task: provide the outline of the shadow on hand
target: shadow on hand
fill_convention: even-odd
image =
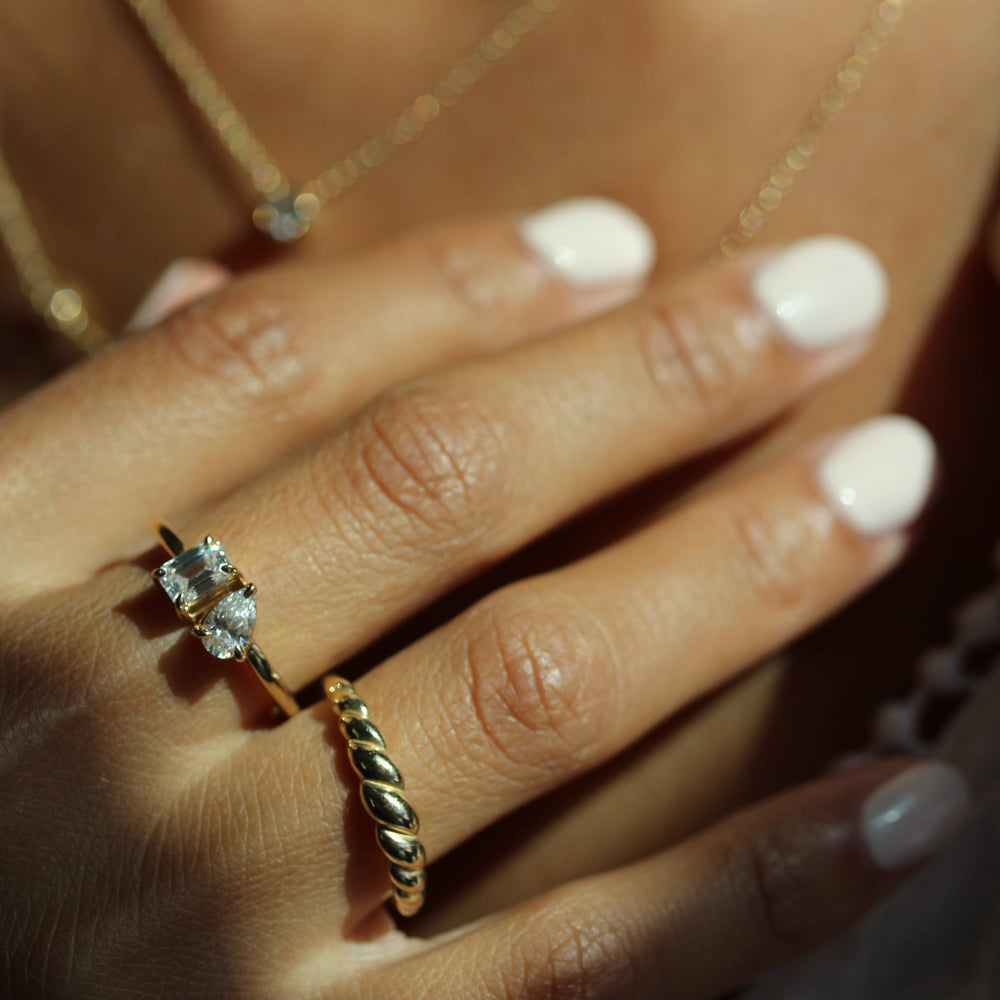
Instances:
[[[142,638],[153,641],[177,633],[177,641],[165,649],[158,660],[158,667],[166,678],[172,693],[190,704],[196,703],[221,680],[229,686],[240,712],[241,726],[246,729],[269,728],[282,720],[284,715],[257,681],[252,668],[246,662],[219,659],[211,655],[178,617],[162,589],[150,577],[150,585],[139,593],[120,602],[112,610],[130,620]],[[149,573],[162,563],[164,557],[158,550],[152,548],[131,563]]]

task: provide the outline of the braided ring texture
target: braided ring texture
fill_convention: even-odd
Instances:
[[[407,917],[416,914],[424,902],[426,888],[425,851],[418,838],[419,820],[403,791],[403,780],[398,769],[387,754],[385,741],[380,731],[369,718],[368,706],[357,694],[351,682],[334,675],[329,675],[323,679],[323,689],[338,719],[341,732],[346,740],[351,766],[361,780],[361,796],[364,807],[375,823],[377,843],[385,856],[395,905],[400,915]]]

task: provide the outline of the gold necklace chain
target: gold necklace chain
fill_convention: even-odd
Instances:
[[[172,70],[190,99],[235,162],[247,173],[255,190],[264,199],[253,212],[254,225],[277,242],[292,242],[302,236],[325,203],[343,194],[359,180],[380,167],[417,138],[447,108],[456,105],[489,70],[515,50],[519,43],[563,4],[564,0],[528,0],[509,13],[429,91],[419,95],[405,110],[353,151],[296,190],[265,146],[233,104],[195,46],[181,28],[165,0],[123,0],[136,14],[163,61]]]
[[[737,256],[746,244],[757,236],[770,215],[782,204],[789,189],[812,161],[826,132],[841,116],[861,86],[865,75],[880,53],[887,39],[902,19],[911,0],[878,0],[871,12],[867,23],[856,37],[849,55],[839,63],[833,78],[808,116],[807,121],[770,169],[753,196],[739,214],[735,223],[720,240],[716,252],[717,257],[731,258]]]
[[[564,4],[565,0],[530,0],[515,8],[430,90],[420,95],[379,133],[296,190],[232,102],[163,0],[124,0],[139,18],[156,49],[235,162],[243,168],[263,201],[253,210],[254,225],[281,243],[301,238],[323,206],[395,156],[402,149],[414,141],[446,109],[455,105],[489,70],[515,49],[521,40]],[[734,257],[759,234],[768,218],[785,200],[791,186],[813,160],[824,134],[844,111],[912,0],[878,0],[844,60],[789,146],[783,152],[717,246],[715,257]],[[48,256],[0,148],[0,241],[6,246],[22,290],[43,322],[91,354],[110,344],[113,336],[87,313],[79,292],[64,281]]]
[[[254,188],[264,200],[254,209],[253,224],[279,242],[289,242],[302,236],[325,203],[339,196],[421,136],[425,129],[446,109],[455,105],[498,63],[563,4],[566,0],[526,0],[502,19],[469,53],[457,61],[430,91],[421,94],[381,130],[336,163],[296,190],[214,76],[164,0],[124,0],[139,19],[155,48],[235,162],[246,171]],[[90,354],[110,345],[113,335],[86,312],[81,294],[63,279],[46,251],[0,147],[0,241],[6,246],[22,291],[43,322]]]
[[[47,326],[63,335],[88,353],[94,353],[111,343],[112,335],[88,315],[79,292],[64,281],[46,252],[3,153],[0,148],[0,240],[7,250],[20,286],[32,308]]]

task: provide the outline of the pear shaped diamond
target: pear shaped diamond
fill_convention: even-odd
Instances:
[[[202,620],[198,628],[198,633],[207,651],[220,659],[244,658],[251,642],[256,621],[256,602],[254,594],[243,590],[229,595],[215,605]]]

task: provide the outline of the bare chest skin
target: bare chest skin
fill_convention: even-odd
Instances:
[[[903,408],[926,421],[941,441],[946,469],[942,500],[924,544],[909,567],[766,676],[738,687],[687,724],[687,742],[665,736],[642,765],[667,782],[699,758],[694,748],[739,726],[760,734],[758,759],[748,763],[720,741],[710,760],[720,777],[718,793],[688,804],[685,823],[663,822],[662,837],[676,837],[753,791],[786,783],[861,735],[873,702],[905,685],[912,652],[944,631],[950,605],[987,576],[1000,484],[985,471],[1000,420],[995,388],[1000,367],[1000,305],[973,247],[995,186],[1000,133],[1000,3],[995,0],[914,0],[903,24],[813,164],[769,225],[765,240],[833,230],[866,241],[883,257],[892,279],[893,304],[878,346],[860,368],[712,474],[728,475],[794,441],[885,408]],[[526,210],[568,195],[594,193],[621,199],[642,214],[659,234],[661,275],[705,259],[811,107],[869,14],[870,0],[676,0],[573,1],[410,149],[325,211],[309,238],[289,253],[320,257],[346,253],[426,220],[491,209]],[[84,288],[95,310],[112,324],[123,322],[150,281],[176,256],[209,255],[243,266],[267,254],[248,225],[253,199],[117,0],[0,0],[0,101],[3,144],[52,255]],[[237,104],[293,178],[309,178],[375,132],[502,16],[509,4],[434,0],[415,5],[375,2],[176,0],[174,9]],[[20,341],[4,350],[8,396],[24,388],[44,367]],[[7,270],[0,264],[0,306],[10,337],[23,307]],[[586,797],[595,817],[624,793],[609,783]],[[524,871],[537,871],[537,857],[528,853]]]
[[[650,220],[660,237],[661,267],[665,272],[705,258],[808,112],[869,15],[870,0],[803,6],[790,0],[658,4],[636,0],[613,6],[581,0],[569,3],[409,151],[364,181],[326,214],[299,252],[320,255],[348,250],[427,219],[491,208],[526,209],[567,194],[593,192],[621,197]],[[83,283],[109,323],[121,320],[162,266],[176,255],[252,253],[248,216],[253,196],[198,120],[121,2],[102,0],[84,12],[67,0],[8,3],[0,9],[5,145],[54,258]],[[769,231],[772,239],[821,228],[845,229],[873,243],[895,269],[897,301],[911,300],[917,287],[939,292],[941,277],[927,288],[934,266],[942,272],[969,237],[992,179],[1000,122],[997,93],[999,5],[978,0],[949,5],[916,0],[866,85]],[[508,10],[507,2],[481,5],[439,0],[401,11],[394,5],[297,2],[290,11],[265,3],[181,3],[174,10],[232,97],[292,177],[309,178],[373,133],[480,38]],[[926,268],[912,287],[897,286],[919,267]],[[6,281],[5,309],[19,307]]]

